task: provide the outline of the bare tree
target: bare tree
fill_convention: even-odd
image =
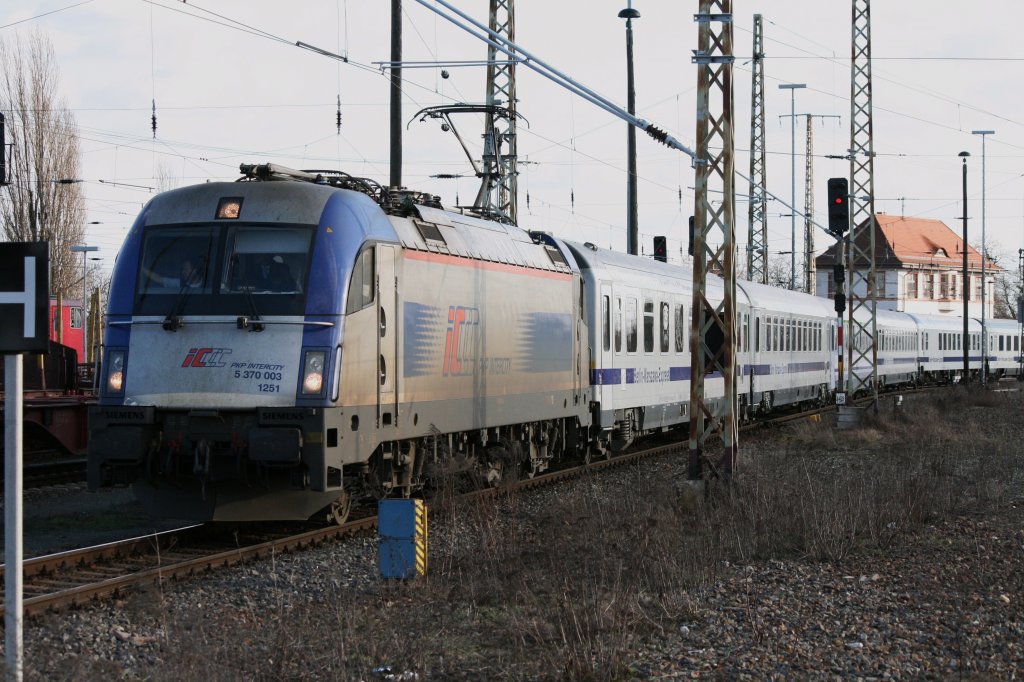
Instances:
[[[26,37],[18,36],[12,41],[0,42],[0,108],[7,116],[10,142],[9,184],[0,195],[0,223],[3,238],[8,241],[50,241],[51,292],[72,296],[82,280],[81,262],[68,248],[83,241],[85,211],[83,195],[77,183],[80,163],[76,122],[58,92],[59,73],[51,43],[45,35],[37,32]]]
[[[1013,267],[1015,261],[997,240],[987,239],[985,246],[986,262],[998,267],[987,270],[986,277],[992,279],[994,285],[992,296],[992,316],[997,319],[1012,319],[1016,317],[1017,298],[1020,291],[1021,284],[1017,268]],[[980,253],[982,249],[980,244],[971,244]]]
[[[157,164],[156,173],[156,188],[158,192],[163,192],[177,187],[181,184],[180,179],[175,173],[168,162],[162,160]]]

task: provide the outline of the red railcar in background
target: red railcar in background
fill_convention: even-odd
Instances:
[[[85,363],[85,335],[84,318],[81,300],[77,299],[64,299],[59,310],[57,297],[50,297],[50,340],[75,350],[79,363]]]
[[[23,420],[25,453],[30,457],[76,457],[84,454],[87,441],[87,408],[96,402],[92,392],[91,374],[85,364],[85,330],[81,299],[63,299],[59,308],[55,297],[50,299],[50,342],[47,354],[23,356]],[[0,406],[4,403],[3,383],[0,384]],[[3,377],[3,367],[0,367],[0,383]],[[0,435],[4,425],[0,422]]]

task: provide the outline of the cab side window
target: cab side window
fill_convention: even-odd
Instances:
[[[363,250],[357,258],[353,268],[349,290],[347,312],[352,313],[362,309],[373,303],[375,290],[375,277],[374,273],[375,255],[375,250],[371,247]]]

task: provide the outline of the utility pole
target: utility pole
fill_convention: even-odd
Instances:
[[[870,23],[870,0],[853,0],[852,4],[850,158],[850,191],[851,223],[847,252],[847,280],[849,284],[848,364],[849,378],[847,389],[852,394],[870,389],[877,410],[877,319],[874,206],[872,95]]]
[[[696,177],[691,345],[690,422],[688,479],[705,479],[705,465],[710,467],[709,473],[729,477],[736,466],[738,455],[736,348],[736,329],[735,194],[734,181],[732,0],[699,0],[699,13],[694,17],[699,26],[698,47],[693,59],[698,68]],[[724,280],[722,300],[716,304],[709,298],[707,277],[710,272],[719,272]],[[704,450],[712,436],[720,436],[725,452],[715,464],[705,455]],[[706,382],[720,372],[723,387],[721,399],[708,399]],[[712,193],[720,202],[711,202]]]
[[[779,118],[805,116],[807,125],[806,134],[805,180],[804,231],[804,246],[803,250],[804,258],[804,291],[811,294],[815,292],[814,280],[816,271],[814,260],[814,243],[813,198],[814,194],[813,181],[813,141],[812,118],[842,118],[837,115],[831,115],[803,113],[799,114],[783,115]]]
[[[968,228],[967,195],[967,159],[970,155],[968,151],[963,151],[958,154],[962,161],[962,241],[962,272],[963,282],[962,286],[963,300],[962,340],[963,352],[963,374],[962,381],[965,383],[969,381],[969,304],[970,282],[968,263]]]
[[[634,255],[639,255],[638,202],[637,193],[636,138],[636,127],[627,123],[627,145],[628,167],[627,199],[628,203],[627,224],[627,253]],[[628,0],[626,9],[621,10],[617,16],[626,19],[627,79],[627,110],[630,115],[635,115],[635,90],[633,56],[633,40],[632,19],[640,17],[640,13],[632,7],[632,0]]]
[[[390,96],[390,173],[389,186],[396,188],[402,187],[402,82],[401,71],[402,49],[402,19],[401,0],[391,0],[391,66],[390,81],[391,85]]]
[[[1018,359],[1020,365],[1021,375],[1024,375],[1024,248],[1020,248],[1018,252],[1019,261],[1018,270],[1018,287],[1017,310],[1017,318],[1020,325],[1020,335]]]
[[[789,89],[791,96],[791,196],[790,202],[791,208],[790,216],[791,220],[791,268],[789,290],[795,289],[796,236],[795,223],[796,216],[795,201],[795,121],[796,117],[795,110],[795,90],[806,88],[806,84],[793,84],[780,84],[778,89]]]
[[[987,384],[987,379],[989,360],[989,346],[986,321],[988,316],[987,305],[987,289],[986,264],[987,257],[986,238],[986,158],[985,143],[988,135],[994,134],[994,130],[974,130],[971,134],[982,135],[982,234],[981,273],[982,287],[981,302],[982,306],[981,315],[981,337],[982,347],[981,384],[984,388]]]
[[[765,120],[764,89],[764,58],[762,14],[754,14],[751,104],[749,184],[747,255],[747,280],[767,285],[768,259],[767,234],[767,200],[764,190],[766,183]]]

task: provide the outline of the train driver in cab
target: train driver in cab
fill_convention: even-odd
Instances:
[[[297,290],[296,283],[287,264],[281,255],[263,257],[260,262],[249,285],[256,291],[289,292]]]

